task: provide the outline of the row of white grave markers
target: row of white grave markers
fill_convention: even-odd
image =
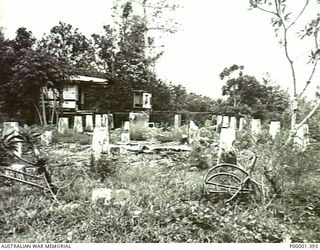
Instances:
[[[239,121],[239,128],[238,130],[237,122],[237,118],[235,117],[223,116],[220,115],[216,116],[217,125],[221,125],[222,128],[232,128],[239,131],[243,130],[246,124],[247,124],[247,120],[244,118],[240,118]],[[251,122],[251,126],[252,130],[250,130],[254,133],[260,133],[261,131],[261,123],[259,119],[253,119]],[[177,113],[174,117],[174,127],[178,129],[181,125],[181,115]],[[206,123],[206,127],[208,124],[212,124],[212,120],[207,120]]]
[[[228,128],[221,127],[219,146],[219,153],[222,148],[226,149],[231,147],[236,138],[236,129],[230,125]],[[306,149],[309,143],[309,128],[308,124],[303,124],[298,130],[295,136],[294,137],[294,141],[295,145],[300,147],[302,149]],[[274,141],[281,128],[281,124],[280,121],[271,121],[269,125],[269,133]],[[251,122],[251,130],[252,134],[259,134],[261,131],[261,121],[258,119],[252,119]]]
[[[219,115],[215,117],[217,124],[218,125],[219,125],[223,128],[228,128],[230,127],[236,129],[238,128],[237,122],[237,118],[235,117],[223,116]],[[243,130],[244,126],[245,126],[247,121],[246,119],[242,117],[242,118],[239,119],[239,129],[237,130]]]
[[[216,117],[217,125],[222,127],[223,128],[231,128],[237,130],[242,131],[247,124],[247,120],[244,118],[243,117],[239,119],[239,127],[238,129],[237,118],[235,117],[223,116],[219,115]],[[254,135],[255,134],[261,133],[261,123],[260,119],[251,119],[251,131]]]
[[[109,155],[110,151],[109,128],[113,125],[109,123],[109,116],[113,124],[113,117],[108,114],[94,114],[95,125],[93,122],[93,115],[85,115],[85,128],[83,125],[83,116],[74,116],[74,122],[73,131],[77,133],[84,133],[84,127],[88,132],[93,130],[92,145],[92,149],[93,155],[95,160],[99,160],[103,152],[107,152]],[[58,124],[58,133],[63,134],[67,132],[69,128],[69,117],[60,117]]]
[[[85,131],[83,130],[89,131],[93,131],[95,126],[96,127],[104,127],[109,126],[107,127],[113,128],[113,118],[112,114],[95,114],[94,116],[92,115],[85,115],[85,126],[83,126],[83,117],[79,115],[80,116],[74,116],[74,120],[73,131],[77,133],[82,133]],[[58,123],[58,133],[62,134],[66,133],[69,129],[69,118],[67,117],[60,117]],[[95,123],[94,125],[94,121],[95,119]]]
[[[237,121],[236,117],[232,117],[224,116],[218,116],[217,119],[220,122],[224,123],[224,125],[229,127],[222,127],[220,136],[221,138],[220,140],[222,144],[226,144],[229,148],[235,140],[235,136],[237,128]],[[276,136],[280,131],[281,124],[280,121],[271,121],[269,127],[269,133],[271,136],[274,140]],[[193,121],[190,121],[189,128],[189,144],[193,143],[199,135],[197,134],[198,128]],[[251,122],[251,130],[252,134],[257,134],[261,133],[261,123],[260,119],[252,119]],[[247,121],[243,118],[240,118],[240,121],[241,129],[243,129]],[[175,117],[175,121],[178,120],[177,115]]]

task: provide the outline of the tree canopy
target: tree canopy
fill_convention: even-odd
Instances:
[[[256,118],[267,119],[279,119],[288,106],[289,104],[289,95],[276,84],[271,84],[270,79],[263,79],[263,83],[261,83],[253,76],[248,75],[243,72],[245,66],[239,66],[235,64],[230,67],[225,69],[221,72],[220,77],[222,80],[228,78],[222,88],[222,95],[227,97],[225,102],[228,106],[232,107],[234,112],[238,115],[250,115]]]
[[[16,37],[12,40],[2,38],[0,42],[1,64],[0,71],[1,77],[1,98],[4,102],[3,107],[10,116],[20,119],[27,123],[34,121],[34,115],[35,111],[39,110],[39,98],[42,87],[52,88],[66,81],[72,72],[71,67],[64,61],[49,53],[36,45],[36,41],[31,32],[24,28],[19,28],[16,33]]]
[[[32,114],[37,114],[41,123],[46,123],[44,102],[39,102],[39,98],[42,94],[43,87],[48,89],[58,87],[66,83],[72,75],[82,75],[102,77],[109,80],[108,89],[87,89],[85,97],[86,109],[106,111],[128,111],[132,109],[132,100],[135,91],[143,91],[152,93],[153,97],[152,105],[153,110],[179,112],[187,111],[221,113],[236,115],[248,115],[265,119],[281,116],[281,112],[288,106],[288,97],[279,86],[270,84],[270,80],[266,80],[261,83],[253,76],[244,74],[244,67],[235,64],[221,72],[220,78],[226,81],[221,93],[226,97],[226,101],[216,100],[194,93],[189,93],[183,85],[167,83],[158,78],[154,71],[153,66],[163,53],[161,46],[157,46],[153,31],[162,32],[175,32],[175,22],[171,22],[172,27],[162,15],[164,10],[174,10],[177,6],[168,1],[159,1],[151,2],[147,0],[131,1],[117,0],[113,8],[114,23],[103,26],[103,32],[99,34],[94,34],[89,38],[82,34],[80,30],[67,23],[60,22],[39,40],[35,39],[30,31],[25,28],[19,28],[14,39],[6,39],[0,29],[0,89],[1,99],[5,101],[6,110],[12,116],[30,122],[34,119]],[[140,5],[140,12],[135,9]]]

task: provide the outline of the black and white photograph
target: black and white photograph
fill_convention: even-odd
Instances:
[[[238,248],[320,249],[320,0],[50,0],[0,0],[0,248],[9,249],[43,248],[76,249],[90,247],[99,249],[114,248],[149,249],[154,247],[177,248],[231,249]],[[135,243],[172,243],[168,244],[139,244]]]

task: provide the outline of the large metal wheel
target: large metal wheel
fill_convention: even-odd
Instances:
[[[205,189],[206,193],[214,193],[223,197],[226,201],[230,201],[235,198],[238,194],[242,193],[252,193],[251,185],[249,185],[249,181],[250,177],[248,172],[242,168],[236,165],[225,163],[215,165],[215,166],[209,169],[204,177],[204,181]]]

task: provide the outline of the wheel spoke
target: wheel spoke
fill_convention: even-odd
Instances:
[[[249,173],[240,166],[226,163],[222,163],[215,166],[209,169],[204,177],[205,187],[208,193],[223,194],[226,196],[226,202],[230,201],[237,197],[240,193],[244,193],[249,194],[253,191],[249,184],[251,180]],[[252,183],[256,184],[255,182]]]

